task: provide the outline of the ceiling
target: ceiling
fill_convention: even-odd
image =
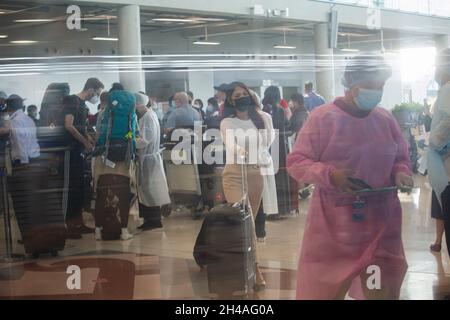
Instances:
[[[229,16],[210,16],[170,12],[141,10],[141,28],[143,35],[150,33],[179,37],[183,39],[193,40],[205,38],[205,34],[214,39],[220,39],[221,37],[247,34],[264,40],[269,39],[283,39],[283,33],[289,38],[298,38],[306,41],[314,39],[314,23],[302,22],[285,19],[277,19]],[[36,30],[57,30],[58,34],[43,33],[48,35],[46,42],[55,42],[65,40],[68,36],[64,27],[67,16],[66,11],[68,5],[50,5],[40,4],[36,1],[28,2],[5,0],[0,3],[0,35],[7,35],[7,38],[0,39],[0,46],[7,46],[15,39],[22,39],[34,35],[42,40],[42,33],[37,34]],[[385,49],[397,49],[403,46],[432,43],[433,39],[428,35],[409,33],[401,33],[391,30],[384,30],[382,35],[379,30],[357,29],[340,26],[339,30],[338,47],[343,48],[356,48],[362,45],[373,45],[381,47],[381,38],[383,38]],[[83,32],[90,36],[97,34],[114,34],[117,24],[118,8],[114,6],[92,5],[81,7]],[[50,19],[53,21],[16,22],[24,19]],[[172,21],[163,21],[159,19],[172,19]],[[173,21],[173,19],[180,19],[180,21]]]

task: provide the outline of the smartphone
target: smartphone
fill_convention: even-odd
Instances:
[[[364,181],[360,179],[352,177],[348,177],[348,180],[362,189],[368,190],[366,189],[371,189],[373,188]]]

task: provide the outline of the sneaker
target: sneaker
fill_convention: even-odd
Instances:
[[[258,237],[257,240],[257,242],[261,243],[265,243],[266,242],[266,238],[264,237]]]
[[[95,228],[95,230],[94,234],[95,240],[100,241],[102,240],[102,232],[101,228]]]
[[[129,233],[127,229],[122,229],[121,236],[120,235],[121,240],[129,240],[133,238],[133,235]]]

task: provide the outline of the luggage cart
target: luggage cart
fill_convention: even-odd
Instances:
[[[198,165],[192,162],[191,164],[175,164],[172,155],[172,150],[176,143],[168,143],[165,145],[166,149],[162,151],[163,159],[172,205],[177,211],[181,211],[183,207],[190,210],[193,218],[199,218],[204,208],[202,197],[202,193],[199,174]],[[187,160],[187,154],[177,154],[177,156]]]

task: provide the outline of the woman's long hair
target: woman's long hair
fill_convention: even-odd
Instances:
[[[248,87],[244,84],[240,82],[234,82],[230,84],[230,89],[226,93],[225,109],[224,116],[227,117],[236,116],[236,109],[233,104],[231,98],[234,91],[236,87],[240,87],[246,90],[253,102],[253,103],[248,110],[248,114],[250,119],[256,127],[258,129],[265,129],[264,121],[258,111],[258,107],[259,105],[255,98],[251,93]]]
[[[278,107],[279,104],[281,100],[281,94],[279,88],[275,86],[270,86],[265,90],[264,95],[264,97],[262,102],[263,106],[267,106],[269,105],[273,107],[274,108]]]

